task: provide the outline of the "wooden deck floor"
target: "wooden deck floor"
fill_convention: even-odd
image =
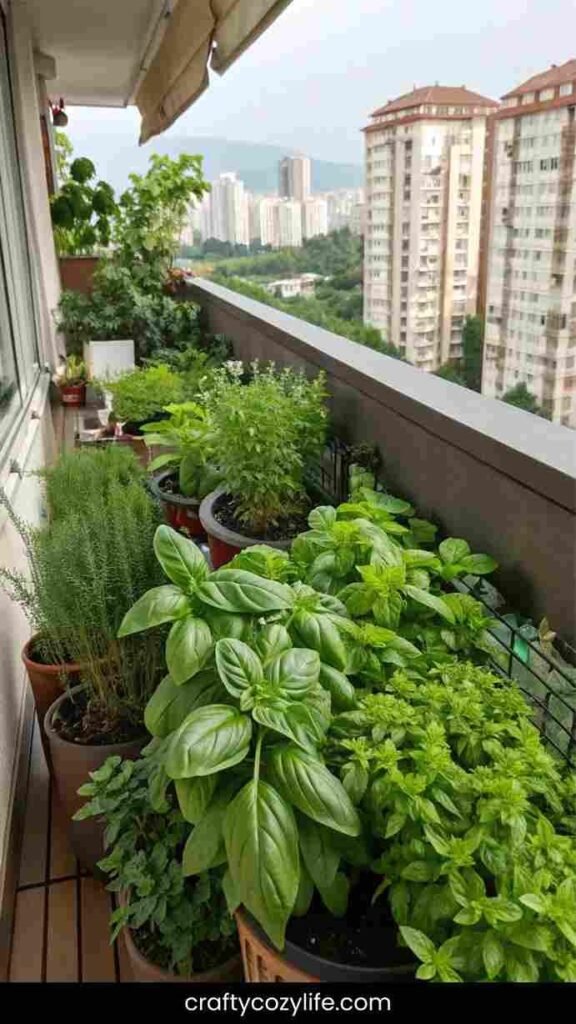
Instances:
[[[81,871],[68,843],[65,822],[51,785],[36,723],[32,745],[25,823],[10,960],[9,980],[15,982],[115,982],[133,980],[121,941],[112,947],[109,941],[109,916],[113,906],[112,898],[103,885]]]

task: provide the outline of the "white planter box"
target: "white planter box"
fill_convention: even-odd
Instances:
[[[90,376],[101,381],[117,378],[122,373],[135,369],[135,352],[133,340],[99,341],[91,341],[84,344],[84,359]]]

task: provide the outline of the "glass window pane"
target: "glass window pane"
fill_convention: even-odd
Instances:
[[[0,447],[1,447],[11,415],[21,404],[21,399],[16,371],[9,311],[6,296],[5,282],[3,268],[0,263]]]

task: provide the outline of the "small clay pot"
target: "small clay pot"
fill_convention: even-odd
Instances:
[[[166,483],[177,480],[177,474],[172,469],[151,478],[149,482],[150,489],[162,504],[165,517],[168,524],[177,531],[194,540],[205,540],[205,534],[199,516],[200,503],[198,499],[186,497],[180,494],[165,489]]]
[[[269,541],[262,538],[247,536],[232,530],[222,525],[213,514],[214,505],[226,492],[224,488],[218,488],[205,497],[200,505],[199,514],[200,521],[207,535],[212,565],[215,570],[224,565],[243,549],[259,544],[265,544],[270,547],[282,550],[288,550],[294,538],[290,538],[274,541]]]
[[[65,407],[84,407],[86,403],[86,382],[79,384],[62,384],[59,386],[61,402]]]
[[[50,765],[49,745],[46,736],[44,725],[45,716],[51,706],[62,693],[65,687],[77,684],[79,680],[80,666],[76,663],[50,665],[44,664],[33,659],[32,654],[39,638],[36,633],[25,645],[22,651],[22,659],[25,665],[33,694],[37,717],[40,726],[42,742],[47,759]]]
[[[208,971],[186,976],[178,975],[159,967],[146,958],[138,949],[132,937],[130,929],[124,927],[122,934],[131,969],[133,982],[164,983],[176,983],[180,982],[208,984],[213,983],[227,983],[242,980],[242,963],[240,955],[235,955],[224,963]]]
[[[105,855],[103,842],[104,824],[99,818],[91,818],[81,821],[72,821],[73,815],[86,803],[86,798],[78,795],[78,788],[89,780],[89,773],[99,769],[109,756],[118,755],[124,759],[136,760],[149,737],[145,735],[123,743],[93,745],[89,744],[74,743],[60,736],[55,727],[55,722],[64,703],[81,692],[82,687],[78,686],[58,697],[48,710],[45,719],[45,730],[49,746],[52,770],[58,797],[68,820],[70,841],[77,858],[84,867],[96,874],[96,864]]]

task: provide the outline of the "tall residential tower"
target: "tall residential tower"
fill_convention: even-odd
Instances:
[[[311,195],[311,163],[310,158],[302,155],[284,157],[279,164],[279,184],[278,193],[281,198],[294,199],[303,202]]]
[[[493,155],[489,172],[490,216],[487,250],[487,272],[483,382],[483,393],[497,398],[518,384],[523,382],[553,420],[576,428],[576,58],[528,80],[503,97],[502,105],[493,122]]]
[[[411,363],[432,372],[449,359],[460,357],[462,327],[466,315],[476,313],[479,265],[479,248],[483,193],[483,177],[488,115],[498,107],[493,101],[461,87],[435,86],[415,89],[375,111],[365,131],[366,165],[366,205],[364,279],[364,321],[381,329],[385,339],[397,345]]]

